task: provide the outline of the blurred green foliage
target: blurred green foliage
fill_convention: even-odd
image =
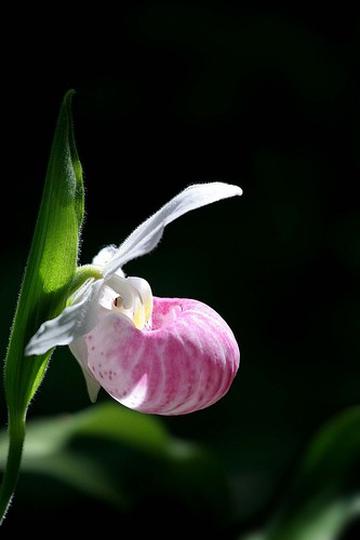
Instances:
[[[340,414],[321,429],[310,445],[297,474],[295,481],[280,510],[278,510],[267,531],[259,534],[259,540],[336,540],[349,522],[356,517],[360,517],[360,407],[355,407]],[[258,536],[246,536],[246,540],[251,540]]]
[[[169,505],[168,515],[158,527],[159,534],[164,531],[170,515],[174,520],[180,509],[206,515],[207,519],[199,519],[210,530],[213,525],[218,531],[229,521],[229,491],[223,467],[210,452],[196,444],[171,437],[159,420],[126,409],[114,403],[104,403],[92,407],[79,413],[29,422],[24,450],[22,472],[25,477],[25,500],[31,500],[35,491],[37,502],[44,508],[45,516],[48,503],[49,489],[34,490],[34,478],[39,476],[58,481],[64,487],[69,486],[82,494],[85,499],[102,500],[116,509],[122,517],[127,512],[133,512],[149,499]],[[0,467],[4,469],[7,441],[6,432],[0,435]],[[69,505],[69,493],[65,490],[66,495],[61,504]],[[54,500],[61,499],[61,488]],[[154,503],[149,503],[150,510],[154,511]],[[70,497],[70,506],[73,502],[73,493]],[[183,525],[179,523],[179,529],[183,530]],[[28,474],[31,482],[26,483]],[[137,526],[142,531],[142,523]]]
[[[180,507],[199,516],[199,529],[209,535],[230,533],[232,518],[229,508],[231,497],[228,480],[221,464],[209,452],[197,445],[170,436],[158,419],[125,409],[113,402],[94,406],[80,413],[29,422],[23,460],[23,476],[35,475],[58,480],[60,484],[67,485],[95,500],[103,500],[119,511],[120,515],[133,513],[145,501],[154,498],[157,504],[168,499],[174,506],[172,511],[166,508],[167,514],[157,526],[157,536],[165,538],[168,525],[176,518]],[[336,540],[343,529],[355,516],[360,516],[360,407],[344,412],[327,424],[314,439],[306,453],[291,489],[283,499],[265,532],[246,536],[246,540],[257,538],[265,540]],[[0,436],[0,456],[5,456],[7,437],[4,432]],[[36,497],[46,509],[48,490],[42,490]],[[26,498],[31,498],[34,491],[33,480],[27,487]],[[185,528],[179,525],[172,537],[184,532],[190,524],[185,522]],[[0,468],[4,468],[5,460],[0,458]],[[138,533],[144,529],[138,524]]]

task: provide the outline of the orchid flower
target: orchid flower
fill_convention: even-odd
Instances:
[[[67,306],[59,316],[42,324],[27,346],[26,356],[43,354],[58,345],[68,345],[83,371],[91,401],[95,401],[101,386],[116,400],[127,407],[147,413],[166,415],[184,414],[205,408],[220,399],[228,390],[238,369],[240,354],[236,340],[230,328],[217,312],[200,301],[187,299],[153,297],[150,285],[146,280],[138,277],[126,277],[122,269],[126,263],[153,250],[159,242],[165,226],[187,212],[219,200],[243,194],[238,186],[216,182],[190,186],[172,199],[157,212],[134,230],[119,247],[109,246],[102,249],[92,262],[95,277],[88,279],[70,298]]]

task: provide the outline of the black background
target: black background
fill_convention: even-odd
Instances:
[[[229,323],[240,342],[242,367],[228,396],[214,408],[188,416],[163,420],[173,434],[208,446],[222,461],[231,485],[234,509],[228,535],[259,523],[272,511],[308,440],[325,420],[359,399],[359,315],[360,225],[359,202],[359,86],[358,81],[359,21],[355,14],[332,8],[297,12],[231,7],[221,3],[167,3],[121,6],[119,15],[109,10],[85,14],[79,22],[68,6],[39,27],[27,24],[25,12],[3,45],[1,268],[1,341],[3,353],[38,207],[55,121],[64,91],[75,87],[74,120],[78,149],[85,172],[87,211],[80,262],[87,263],[102,245],[120,242],[133,228],[184,187],[196,181],[222,180],[242,186],[244,197],[199,210],[170,225],[157,252],[129,264],[126,272],[148,279],[156,295],[197,298],[215,307]],[[30,409],[31,416],[75,411],[89,405],[80,372],[67,350],[56,352],[43,385]],[[77,495],[76,510],[85,530],[100,527],[103,522],[128,524],[142,515],[163,520],[164,501],[145,500],[144,507],[119,518],[109,509]],[[20,516],[36,523],[37,489],[31,500],[21,480],[18,497],[6,523],[7,531],[15,531]],[[64,498],[45,504],[44,526],[70,511]],[[208,517],[182,512],[183,523],[208,521]],[[95,508],[90,523],[84,524],[84,517]],[[6,422],[5,407],[2,403],[2,422]]]

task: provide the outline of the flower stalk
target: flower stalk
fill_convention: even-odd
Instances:
[[[10,413],[9,418],[8,434],[9,432],[9,448],[6,466],[0,489],[0,527],[3,522],[15,491],[16,485],[18,480],[21,462],[23,448],[25,437],[25,416],[12,416]]]
[[[69,298],[85,284],[89,279],[97,280],[102,278],[102,273],[100,269],[93,265],[87,264],[89,265],[83,265],[77,268],[76,272],[73,278],[69,288]]]

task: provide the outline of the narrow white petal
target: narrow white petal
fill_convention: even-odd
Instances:
[[[70,343],[69,347],[72,353],[80,365],[86,382],[87,389],[89,396],[90,400],[92,403],[96,402],[99,391],[101,387],[89,370],[87,366],[88,351],[87,346],[85,339],[82,337]]]
[[[62,313],[57,317],[42,324],[36,334],[32,337],[25,350],[27,356],[44,354],[56,345],[67,345],[76,339],[90,331],[97,322],[97,310],[98,300],[103,284],[103,280],[98,280],[86,288],[82,294],[77,296],[74,304],[64,309]]]
[[[242,194],[241,188],[237,186],[219,182],[212,183],[192,185],[176,196],[167,203],[161,209],[135,229],[126,240],[122,243],[114,256],[105,266],[104,277],[109,277],[118,269],[129,261],[145,254],[154,249],[158,243],[163,233],[164,227],[182,215],[190,211],[220,200]]]

